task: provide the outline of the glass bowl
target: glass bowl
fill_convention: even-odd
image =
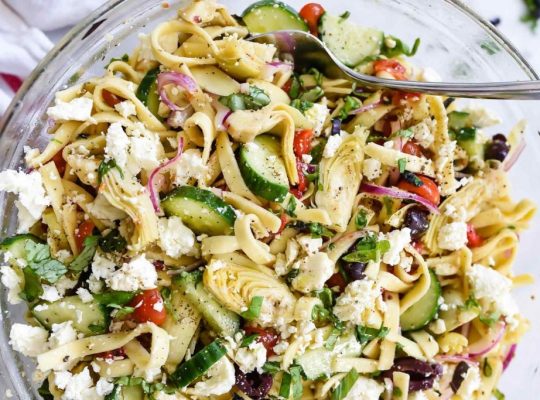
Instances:
[[[173,17],[183,1],[165,2],[161,0],[116,0],[108,2],[73,29],[45,58],[26,81],[0,123],[1,169],[21,167],[24,145],[43,148],[47,140],[46,110],[53,100],[55,92],[67,86],[104,73],[103,67],[109,59],[131,51],[137,45],[139,32],[148,32],[160,21]],[[420,49],[414,60],[417,65],[433,67],[443,78],[454,81],[538,80],[537,75],[509,42],[492,26],[456,0],[358,0],[354,1],[320,0],[327,9],[337,15],[350,10],[352,19],[364,25],[377,27],[411,43],[417,36],[423,40]],[[540,305],[534,296],[540,287],[536,285],[515,290],[523,313],[530,319],[532,328],[518,348],[517,356],[502,380],[500,388],[512,400],[519,395],[521,400],[537,399],[540,388],[538,369],[540,365],[540,347],[535,343],[540,334]],[[485,104],[503,118],[503,123],[496,130],[507,133],[514,123],[523,118],[529,119],[528,145],[521,158],[510,173],[514,196],[534,198],[540,203],[540,143],[537,134],[539,121],[533,108],[537,104],[511,101],[489,101]],[[31,361],[13,352],[8,342],[11,324],[24,318],[25,308],[8,306],[5,292],[2,288],[0,303],[3,324],[0,330],[0,396],[8,397],[8,392],[21,399],[39,398],[33,380],[33,365]],[[531,230],[522,235],[516,269],[518,273],[531,273],[539,280],[540,269],[534,267],[537,257],[536,240],[540,235],[540,225],[534,221]],[[0,199],[2,237],[14,233],[16,225],[13,198],[2,193]],[[224,0],[223,3],[239,14],[252,0]],[[301,0],[287,0],[292,6],[299,8],[306,2]]]

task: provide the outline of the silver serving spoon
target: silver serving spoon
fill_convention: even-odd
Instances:
[[[460,83],[401,81],[379,78],[357,72],[346,66],[316,37],[306,32],[293,30],[283,30],[253,36],[250,40],[261,43],[274,44],[282,56],[290,55],[294,60],[295,67],[300,70],[306,68],[315,67],[328,77],[352,79],[362,85],[377,89],[391,89],[435,95],[441,95],[455,97],[494,99],[507,99],[540,100],[540,81],[491,82],[487,83]]]

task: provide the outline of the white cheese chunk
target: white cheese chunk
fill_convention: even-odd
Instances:
[[[348,393],[344,398],[344,400],[379,400],[380,397],[384,390],[384,386],[380,383],[373,379],[367,378],[363,376],[359,376],[355,383]]]
[[[92,263],[92,275],[97,279],[104,279],[106,280],[110,278],[114,272],[116,264],[111,260],[108,259],[102,252],[98,250],[95,254]]]
[[[157,274],[154,265],[146,259],[144,254],[140,254],[131,259],[129,263],[124,263],[120,269],[114,272],[106,282],[112,290],[128,291],[132,291],[152,289],[156,287],[157,279]]]
[[[86,121],[90,119],[93,106],[93,99],[85,97],[81,97],[79,98],[75,98],[69,102],[65,102],[59,99],[56,99],[55,106],[48,108],[47,115],[55,120],[62,121]]]
[[[466,373],[462,382],[456,394],[463,399],[469,399],[473,398],[473,393],[480,388],[481,384],[481,380],[480,375],[479,368],[475,366],[470,366]]]
[[[329,110],[326,105],[316,103],[305,112],[305,116],[309,121],[313,122],[314,126],[313,131],[315,136],[319,136],[322,132],[324,125],[326,121],[329,116]]]
[[[106,396],[111,393],[114,389],[115,385],[107,380],[106,378],[100,378],[96,384],[96,394],[99,396]]]
[[[26,356],[35,357],[44,352],[48,349],[47,341],[49,334],[46,330],[40,327],[36,327],[18,323],[14,323],[10,332],[10,343],[15,351],[19,352]]]
[[[39,298],[49,302],[53,302],[62,298],[55,286],[47,285],[43,285],[43,294]]]
[[[481,128],[485,128],[500,124],[502,121],[500,118],[484,107],[476,103],[472,102],[466,107],[460,111],[469,113],[469,119],[476,127]]]
[[[263,344],[257,341],[253,341],[248,347],[239,348],[235,355],[235,362],[244,373],[248,373],[256,370],[262,373],[262,368],[266,361],[266,357],[267,351]]]
[[[89,368],[85,367],[79,374],[73,374],[68,371],[59,371],[55,372],[54,384],[60,389],[64,391],[60,398],[62,400],[98,400],[103,398],[99,395],[98,395],[94,386],[93,380],[90,375]]]
[[[106,136],[106,141],[105,152],[106,158],[114,160],[119,168],[125,169],[128,159],[128,153],[130,141],[122,126],[119,122],[113,122],[108,128]]]
[[[195,178],[197,180],[204,180],[208,169],[202,159],[200,150],[194,149],[190,149],[185,151],[179,161],[175,164],[174,175],[174,185],[178,186],[186,184],[191,178]]]
[[[53,349],[74,341],[77,340],[77,332],[72,325],[73,321],[67,321],[60,324],[52,324],[51,330],[51,334],[49,338],[49,342],[51,349]]]
[[[300,273],[293,279],[291,284],[294,289],[304,293],[309,293],[315,290],[319,290],[323,288],[326,281],[333,275],[334,269],[334,263],[325,252],[319,252],[308,256],[301,259],[293,265],[293,268],[298,268]]]
[[[81,287],[79,288],[78,288],[76,292],[79,297],[83,303],[88,303],[94,300],[92,294],[86,289]]]
[[[301,235],[296,238],[297,241],[306,254],[315,254],[321,248],[323,243],[322,238],[312,238],[311,235]]]
[[[129,116],[136,115],[136,110],[135,105],[132,101],[128,100],[126,100],[119,103],[114,106],[115,110],[119,112],[124,118],[128,118]]]
[[[466,245],[468,241],[467,236],[467,224],[464,222],[452,222],[441,227],[438,233],[437,242],[438,240],[438,245],[441,249],[450,250],[457,250],[462,248]]]
[[[421,146],[425,148],[429,148],[433,144],[434,140],[434,136],[431,129],[432,124],[431,119],[427,119],[409,128],[412,132],[413,136],[417,143]]]
[[[347,286],[344,292],[339,296],[333,309],[334,314],[342,321],[350,321],[357,325],[365,325],[365,311],[372,309],[376,306],[377,300],[381,295],[381,288],[371,279],[355,280],[348,285]]]
[[[14,269],[9,266],[5,265],[0,268],[0,271],[2,275],[1,280],[2,284],[8,289],[7,299],[10,304],[17,304],[21,302],[19,294],[22,290],[22,283],[21,279]]]
[[[393,266],[399,264],[401,259],[400,255],[403,250],[405,246],[409,244],[411,240],[411,230],[408,228],[404,228],[400,230],[395,230],[388,233],[386,237],[390,244],[390,248],[383,256],[382,261],[387,264]]]
[[[370,158],[363,161],[363,175],[369,180],[374,180],[378,178],[382,173],[381,163],[378,159]]]
[[[202,397],[217,396],[230,392],[235,383],[235,371],[233,363],[226,357],[223,357],[207,371],[207,379],[205,379],[196,383],[192,390],[193,395]]]
[[[0,190],[10,192],[18,195],[18,199],[14,202],[18,210],[18,216],[19,222],[18,233],[27,232],[41,217],[43,212],[50,203],[50,199],[47,195],[44,187],[41,174],[37,171],[33,171],[28,174],[22,171],[8,170],[0,172]]]
[[[198,252],[195,246],[195,234],[187,227],[183,224],[181,218],[173,216],[168,218],[160,218],[158,225],[160,241],[160,245],[167,255],[173,258],[177,258],[183,255],[194,255]]]
[[[340,135],[331,135],[328,139],[324,149],[323,152],[323,157],[325,158],[329,158],[333,157],[341,145],[343,140],[342,136]]]

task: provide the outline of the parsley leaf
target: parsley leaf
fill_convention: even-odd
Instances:
[[[50,283],[55,283],[68,271],[65,265],[59,261],[51,258],[49,245],[33,242],[35,241],[28,240],[25,245],[26,255],[28,266],[24,269],[30,268],[41,278]]]
[[[358,229],[362,229],[366,227],[368,222],[367,219],[367,214],[365,210],[364,209],[360,209],[357,214],[355,218],[355,224],[357,228]]]
[[[381,54],[389,58],[392,58],[401,55],[409,56],[410,57],[415,55],[421,42],[420,38],[416,39],[412,47],[412,49],[401,40],[393,36],[389,35],[385,35],[381,49]]]
[[[376,234],[369,234],[358,241],[355,247],[354,251],[342,257],[343,260],[349,262],[361,262],[378,261],[383,254],[387,252],[390,248],[390,244],[388,240],[377,240]]]
[[[98,242],[99,237],[91,235],[84,239],[84,245],[83,249],[77,257],[73,260],[69,266],[70,271],[80,272],[84,270],[89,265],[93,258],[95,254],[97,248]]]
[[[344,100],[344,104],[342,108],[340,110],[339,115],[338,117],[342,120],[346,119],[352,111],[360,107],[361,104],[359,100],[354,97],[348,96],[346,96]]]
[[[361,345],[363,345],[375,339],[381,339],[387,336],[389,332],[389,328],[382,326],[378,329],[365,326],[358,325],[355,332],[357,340]]]
[[[260,314],[261,309],[264,299],[264,297],[260,296],[254,296],[251,300],[248,310],[245,311],[241,313],[241,316],[245,319],[249,320],[253,320],[257,318]]]
[[[117,165],[115,160],[113,159],[109,159],[111,160],[103,160],[98,167],[98,183],[101,183],[104,176],[108,174],[112,169],[116,169],[120,173],[121,177],[123,177],[123,173],[119,166]]]
[[[270,98],[266,92],[259,88],[255,86],[249,86],[248,93],[234,93],[230,95],[226,96],[221,96],[218,101],[232,110],[232,111],[245,110],[257,110],[262,108],[270,103]]]
[[[302,367],[296,365],[291,367],[290,367],[289,371],[291,375],[292,379],[292,389],[293,399],[296,400],[300,400],[302,397],[303,390],[302,379]]]
[[[311,102],[306,100],[300,99],[295,99],[291,102],[291,106],[297,109],[303,114],[311,108],[313,107],[314,103]]]

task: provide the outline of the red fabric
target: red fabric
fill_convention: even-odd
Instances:
[[[20,88],[23,82],[19,77],[9,74],[4,73],[0,73],[0,76],[14,92],[17,92],[19,88]]]

